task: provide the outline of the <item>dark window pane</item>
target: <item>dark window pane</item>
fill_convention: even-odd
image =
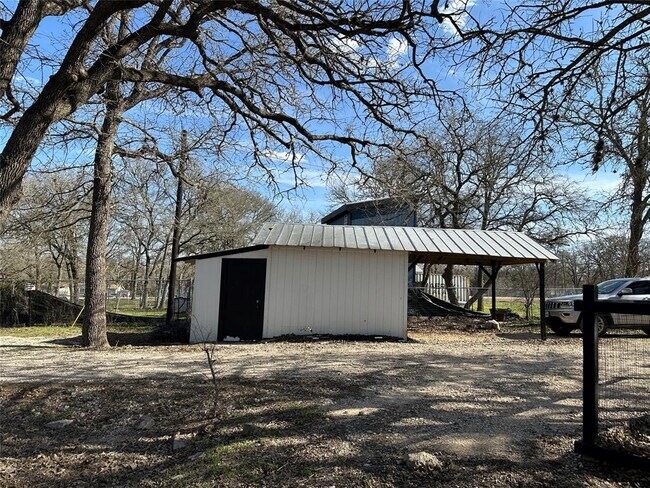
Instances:
[[[650,294],[650,281],[636,281],[627,286],[632,289],[634,295],[643,295]]]

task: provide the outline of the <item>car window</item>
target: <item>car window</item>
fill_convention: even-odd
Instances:
[[[637,281],[629,284],[628,287],[632,289],[634,295],[650,295],[650,281]]]
[[[608,294],[612,293],[616,290],[623,284],[629,280],[623,279],[616,279],[614,280],[609,280],[598,284],[597,286],[599,294]]]

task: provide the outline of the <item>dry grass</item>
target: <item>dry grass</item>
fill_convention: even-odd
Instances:
[[[468,332],[441,325],[442,330],[419,330],[416,343],[381,343],[328,340],[314,342],[218,345],[218,417],[213,418],[213,389],[201,348],[194,346],[119,347],[109,351],[87,351],[19,337],[4,349],[0,367],[13,382],[0,381],[0,407],[3,425],[0,441],[0,486],[216,486],[230,488],[249,486],[457,486],[591,486],[647,486],[649,479],[638,472],[584,465],[573,451],[573,441],[579,437],[580,349],[578,340],[554,338],[542,344],[532,332],[514,326],[502,332]],[[443,471],[429,472],[409,468],[404,461],[405,453],[422,450],[434,453],[443,461]],[[73,419],[70,426],[56,430],[46,427],[47,421]],[[174,436],[186,440],[185,448],[172,450]],[[145,416],[154,419],[150,428],[138,428]]]

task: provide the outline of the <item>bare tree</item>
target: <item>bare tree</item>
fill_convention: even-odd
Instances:
[[[21,0],[1,23],[3,48],[0,63],[3,67],[0,96],[12,106],[3,118],[11,120],[12,129],[0,153],[0,220],[5,221],[7,210],[18,200],[23,176],[51,127],[89,103],[113,81],[168,85],[206,99],[214,116],[224,116],[249,133],[259,162],[263,160],[264,151],[280,147],[291,154],[289,165],[300,165],[299,153],[310,150],[327,157],[327,143],[347,144],[353,161],[377,140],[369,130],[371,123],[409,133],[416,113],[409,102],[443,94],[424,74],[422,67],[440,42],[431,32],[431,27],[442,20],[435,3],[394,1],[378,3],[346,4],[325,1],[317,6],[297,0],[277,4],[252,0],[191,2],[176,0],[151,1],[143,0],[80,2],[85,8],[76,10],[80,18],[75,34],[46,84],[34,94],[34,101],[26,109],[15,102],[10,83],[20,59],[26,55],[30,37],[46,14],[62,14],[79,4],[73,1],[48,2],[49,8],[34,0]],[[164,66],[141,67],[136,56],[155,38],[162,38],[177,60]],[[338,119],[338,100],[346,100],[349,112],[369,121],[362,130],[351,130],[349,125],[338,131],[337,124],[316,125],[312,121]],[[105,44],[99,41],[107,25],[119,14],[137,19],[124,35]],[[409,54],[399,61],[386,47],[397,41]],[[419,44],[431,43],[418,51]]]
[[[533,265],[519,265],[510,267],[506,270],[507,276],[515,287],[521,292],[525,313],[525,320],[532,320],[532,308],[538,295],[539,285],[539,280],[537,275],[537,271]]]
[[[89,216],[89,199],[90,183],[88,175],[83,171],[57,172],[41,175],[37,178],[29,177],[26,187],[26,197],[20,206],[14,209],[9,220],[8,230],[5,234],[5,239],[20,239],[24,247],[31,248],[35,256],[48,254],[56,270],[55,276],[45,274],[45,270],[41,268],[37,281],[46,280],[56,283],[54,294],[58,292],[65,273],[69,290],[69,298],[74,301],[78,299],[80,282],[83,275],[83,249],[82,240],[87,231],[87,224]]]
[[[112,161],[118,132],[124,113],[147,100],[162,96],[168,89],[164,86],[155,88],[145,87],[140,83],[130,84],[128,93],[123,95],[119,80],[109,80],[103,95],[105,107],[103,121],[98,133],[94,162],[93,192],[86,258],[85,313],[82,334],[82,345],[100,348],[108,346],[106,330],[106,249],[108,238],[111,188],[112,184]],[[146,47],[140,66],[143,70],[161,64],[164,60],[169,43],[154,38]],[[115,29],[108,25],[101,39],[108,45],[114,42],[121,42],[127,37],[131,18],[123,11]]]
[[[419,225],[444,228],[473,228],[485,230],[511,230],[525,232],[540,241],[549,244],[565,243],[571,237],[585,233],[594,228],[592,202],[570,180],[556,172],[552,156],[531,144],[499,120],[487,121],[474,117],[466,111],[449,110],[444,118],[444,123],[431,129],[426,140],[402,146],[397,156],[392,153],[378,159],[371,170],[370,178],[361,181],[363,189],[371,196],[393,196],[406,202],[418,213]],[[456,299],[453,288],[453,266],[447,266],[443,273],[450,300],[454,304]],[[483,291],[490,283],[483,283],[482,279],[476,284]],[[469,300],[470,305],[481,295]]]
[[[639,60],[632,71],[631,63],[624,79],[616,81],[616,68],[605,65],[598,65],[578,83],[582,96],[576,98],[563,113],[562,122],[570,133],[578,158],[595,173],[606,170],[621,174],[621,181],[616,192],[610,196],[608,205],[622,208],[627,216],[628,236],[625,270],[626,277],[638,275],[640,264],[640,254],[639,250],[645,227],[650,220],[650,133],[649,122],[650,100],[650,71],[643,61]]]
[[[565,105],[581,95],[579,85],[600,65],[605,63],[615,67],[611,83],[616,84],[622,81],[635,59],[645,60],[648,56],[647,27],[650,11],[645,0],[594,2],[587,0],[535,0],[531,2],[507,4],[479,16],[473,16],[467,4],[461,4],[453,14],[456,19],[463,19],[453,30],[454,45],[466,47],[461,51],[451,51],[455,56],[452,61],[472,71],[476,86],[492,88],[494,94],[509,105],[509,109],[528,114],[527,120],[534,120],[538,135],[544,136],[560,120]],[[633,99],[643,96],[643,88],[629,95]]]

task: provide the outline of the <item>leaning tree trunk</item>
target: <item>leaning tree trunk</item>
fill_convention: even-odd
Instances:
[[[484,295],[485,295],[492,284],[493,280],[488,275],[488,279],[482,283],[482,287],[471,297],[467,300],[464,306],[465,309],[470,310],[474,303],[478,301],[483,299]]]
[[[106,303],[106,248],[108,232],[110,205],[112,158],[117,131],[120,121],[122,110],[119,100],[119,89],[116,82],[111,82],[108,87],[106,109],[101,133],[97,145],[94,164],[94,181],[91,216],[87,250],[86,266],[85,313],[82,334],[82,345],[87,347],[102,348],[110,347],[107,338]]]
[[[4,224],[9,212],[21,197],[23,178],[51,125],[69,115],[82,106],[114,76],[117,57],[125,57],[154,36],[155,29],[143,33],[140,39],[119,51],[114,51],[115,56],[100,57],[92,66],[92,77],[84,67],[84,62],[93,41],[104,29],[107,21],[116,13],[130,7],[129,2],[99,2],[94,7],[89,19],[77,33],[57,72],[51,75],[35,101],[20,117],[13,128],[0,154],[0,227]],[[0,57],[0,71],[2,96],[8,86],[6,79],[19,61],[21,53],[42,17],[55,13],[51,9],[61,2],[37,2],[29,0],[20,3],[16,15],[2,26]],[[58,6],[63,12],[73,7],[77,1],[71,1],[65,6]]]

